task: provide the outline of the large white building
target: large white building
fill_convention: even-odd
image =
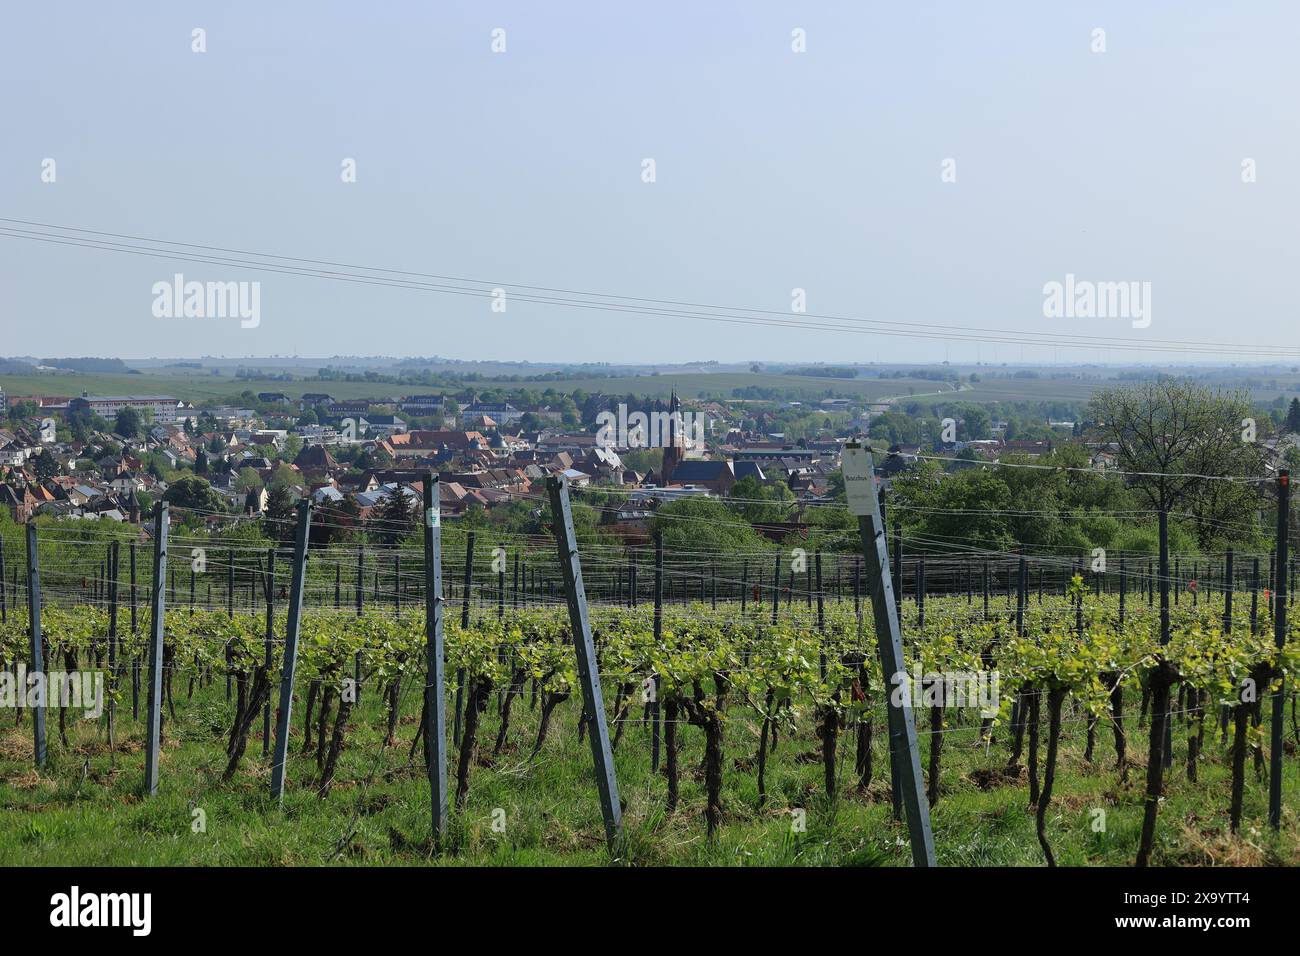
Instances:
[[[168,396],[93,396],[83,393],[81,397],[72,399],[69,405],[69,411],[84,409],[111,421],[123,408],[133,408],[142,413],[147,412],[151,414],[153,422],[159,424],[176,424],[182,404],[176,399]]]

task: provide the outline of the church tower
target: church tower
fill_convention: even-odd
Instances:
[[[674,388],[671,393],[669,412],[669,432],[667,445],[664,449],[660,483],[665,486],[669,484],[673,473],[683,457],[682,438],[680,427],[680,404]]]

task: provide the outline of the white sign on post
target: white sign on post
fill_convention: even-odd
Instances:
[[[851,514],[858,516],[868,516],[873,513],[874,477],[870,452],[867,448],[859,446],[846,446],[843,452],[842,465],[848,508]]]

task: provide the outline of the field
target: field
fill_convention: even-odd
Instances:
[[[455,674],[464,674],[465,721],[476,698],[482,718],[464,766],[452,740],[447,775],[458,800],[441,853],[431,847],[429,789],[419,745],[425,626],[417,586],[398,605],[366,587],[363,615],[330,606],[330,567],[354,568],[353,554],[318,554],[304,619],[284,806],[269,798],[269,759],[263,756],[258,682],[277,686],[285,617],[276,618],[272,668],[262,667],[264,612],[246,605],[242,584],[231,616],[223,607],[220,569],[197,586],[198,606],[190,608],[183,578],[166,618],[167,700],[159,793],[141,796],[146,694],[132,692],[132,663],[143,659],[148,609],[132,634],[122,611],[115,739],[109,746],[105,719],[81,720],[69,709],[62,742],[58,712],[49,711],[49,764],[33,769],[30,714],[0,715],[0,864],[382,864],[601,865],[608,862],[589,746],[579,735],[579,696],[567,615],[548,587],[524,587],[519,605],[479,589],[462,628],[454,577],[447,613],[448,732],[453,726]],[[1259,730],[1238,689],[1247,677],[1266,687],[1279,660],[1294,688],[1297,655],[1274,656],[1263,603],[1254,633],[1247,594],[1235,604],[1232,633],[1223,632],[1223,593],[1175,606],[1173,641],[1159,651],[1155,610],[1134,590],[1121,627],[1116,594],[1089,594],[1077,578],[1066,593],[1027,594],[1022,634],[1009,600],[998,592],[986,617],[978,596],[930,594],[922,609],[910,595],[901,610],[912,673],[1001,672],[996,713],[956,700],[913,708],[931,802],[937,860],[944,865],[1043,865],[1031,787],[1043,808],[1043,834],[1059,865],[1131,866],[1140,843],[1155,661],[1164,656],[1182,675],[1172,701],[1174,750],[1165,781],[1151,863],[1173,866],[1299,864],[1295,696],[1288,694],[1281,831],[1266,826],[1269,709]],[[595,558],[593,619],[624,815],[624,839],[615,860],[634,865],[907,865],[907,828],[892,817],[881,679],[867,601],[860,622],[850,589],[827,587],[820,616],[809,592],[783,590],[774,622],[769,597],[758,602],[670,600],[657,638],[650,607],[619,607],[617,587]],[[73,605],[68,576],[52,575],[44,628],[55,668],[103,669],[107,618],[102,590]],[[6,664],[27,659],[25,612],[11,604],[0,642]],[[243,760],[230,760],[240,710],[252,716]],[[660,705],[661,756],[656,771],[653,759],[650,696]],[[357,660],[362,674],[359,707],[341,706]],[[1235,752],[1242,797],[1237,833],[1231,822]],[[313,746],[304,753],[306,714],[314,709]],[[1114,737],[1123,727],[1127,755],[1121,772]],[[1059,707],[1059,753],[1053,762],[1053,707]],[[669,764],[669,731],[676,739],[676,773]]]
[[[228,367],[217,377],[208,369],[149,368],[139,374],[115,375],[86,374],[0,375],[0,386],[9,396],[102,394],[166,394],[194,402],[210,399],[235,399],[242,390],[281,392],[295,399],[307,392],[325,392],[338,399],[398,397],[406,394],[459,389],[363,382],[282,381],[272,378],[236,379]],[[686,399],[712,394],[729,398],[734,389],[751,386],[779,389],[800,389],[816,395],[858,396],[871,401],[896,396],[952,389],[952,385],[919,379],[833,379],[805,376],[741,372],[700,373],[694,372],[563,379],[531,382],[484,379],[463,386],[478,390],[525,387],[539,391],[551,388],[565,392],[577,390],[667,398],[673,389]]]
[[[973,403],[1086,402],[1098,387],[1117,384],[1114,369],[1094,367],[1062,371],[1040,369],[1036,378],[1012,378],[1013,369],[953,368],[959,374],[979,373],[980,381],[956,385],[922,378],[831,378],[749,371],[726,365],[715,371],[702,371],[698,365],[679,369],[633,370],[607,377],[581,376],[534,382],[510,381],[507,376],[487,377],[460,386],[480,391],[494,388],[600,392],[666,398],[674,388],[684,398],[715,397],[731,398],[734,390],[750,387],[801,391],[808,400],[830,394],[876,402],[892,398],[928,405],[955,399]],[[242,390],[281,392],[295,399],[307,392],[325,392],[338,399],[385,398],[423,392],[455,391],[459,388],[389,384],[377,382],[303,381],[300,376],[316,371],[300,363],[277,365],[275,359],[248,359],[249,367],[261,370],[265,377],[238,379],[233,376],[238,367],[232,359],[207,362],[202,369],[173,368],[155,364],[137,366],[138,374],[117,375],[74,373],[27,375],[0,375],[0,386],[8,396],[101,394],[168,394],[188,401],[235,400]],[[1213,387],[1244,387],[1257,403],[1290,398],[1300,392],[1300,374],[1271,369],[1220,371],[1187,369],[1182,372]],[[510,371],[525,376],[546,370],[531,366],[483,363],[485,373]],[[300,378],[284,382],[273,376],[284,371]]]

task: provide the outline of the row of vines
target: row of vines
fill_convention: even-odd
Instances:
[[[1129,741],[1135,722],[1146,720],[1158,680],[1171,687],[1170,715],[1178,729],[1178,758],[1194,781],[1200,756],[1216,737],[1231,759],[1232,782],[1221,809],[1238,829],[1249,757],[1262,769],[1266,744],[1260,704],[1284,677],[1290,690],[1300,675],[1300,653],[1291,642],[1280,652],[1242,606],[1225,622],[1222,600],[1175,608],[1171,643],[1160,647],[1156,610],[1138,605],[1121,618],[1115,599],[1092,595],[1078,577],[1069,593],[1026,608],[1019,628],[1013,612],[980,613],[959,598],[929,598],[922,622],[913,603],[904,603],[904,650],[919,687],[903,695],[916,714],[931,806],[942,802],[944,741],[954,727],[969,727],[985,747],[1006,747],[1009,780],[1025,780],[1044,859],[1055,862],[1048,823],[1063,727],[1086,732],[1086,759],[1111,772],[1124,777],[1138,764]],[[883,732],[887,695],[901,692],[881,675],[871,620],[846,602],[831,602],[823,616],[797,606],[773,624],[762,607],[702,603],[665,608],[658,629],[652,608],[595,607],[592,620],[614,747],[625,746],[628,725],[652,719],[661,730],[667,811],[679,809],[682,735],[698,732],[703,743],[704,825],[710,835],[724,825],[723,783],[726,773],[754,773],[760,806],[767,798],[765,773],[778,741],[812,733],[821,756],[827,797],[840,797],[840,742],[850,744],[853,787],[865,789],[873,779],[873,735]],[[549,732],[560,718],[582,723],[571,633],[566,610],[552,606],[478,615],[468,628],[449,615],[445,629],[449,714],[454,707],[462,738],[453,742],[454,801],[464,806],[480,750],[499,752],[512,739],[536,760],[545,757]],[[397,746],[402,702],[425,685],[424,619],[416,609],[399,616],[378,608],[355,614],[310,607],[302,617],[298,677],[305,703],[293,713],[301,748],[317,758],[319,793],[328,795],[354,716],[357,689],[380,695],[386,716],[385,746]],[[277,617],[269,643],[264,614],[180,608],[166,612],[163,727],[198,684],[220,678],[231,682],[225,777],[231,780],[249,760],[248,744],[279,681],[285,620]],[[109,692],[118,715],[142,709],[148,612],[109,649],[107,612],[95,606],[55,606],[42,613],[48,671],[104,670],[115,661]],[[12,672],[30,657],[27,616],[15,608],[0,627],[0,666]],[[998,674],[993,706],[958,698],[950,674]],[[495,704],[499,718],[495,739],[480,739],[481,715]],[[65,712],[60,708],[50,731],[67,746]],[[738,713],[754,733],[727,733]],[[1292,735],[1300,742],[1293,691],[1289,691]],[[423,720],[408,745],[415,755]]]

